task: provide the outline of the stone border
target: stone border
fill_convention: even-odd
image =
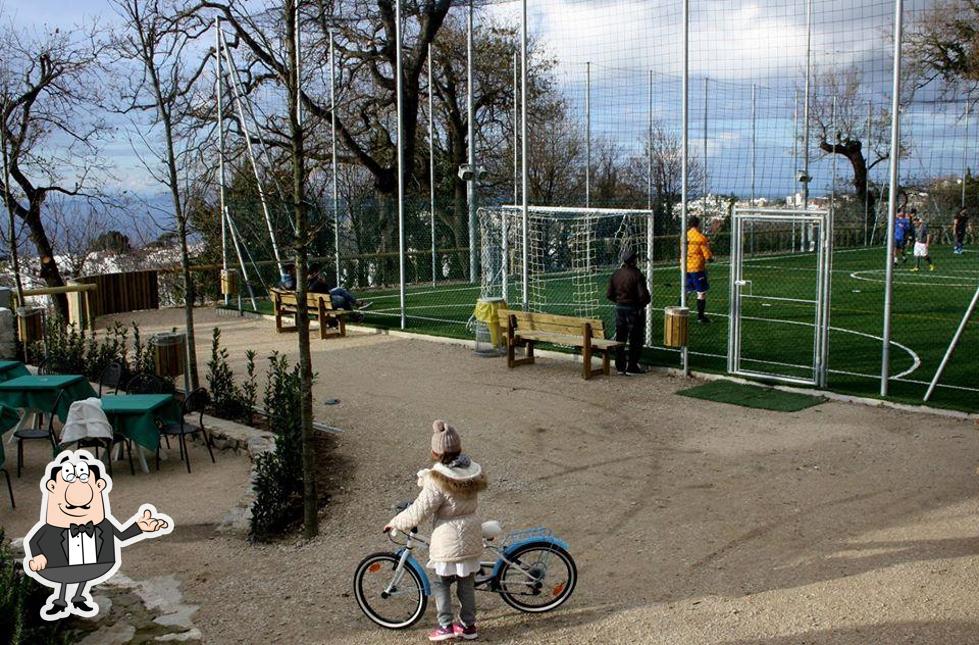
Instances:
[[[245,450],[252,461],[250,480],[251,484],[233,508],[229,510],[217,528],[217,532],[246,535],[250,532],[251,510],[255,497],[253,485],[256,479],[255,465],[259,455],[271,452],[275,449],[275,438],[273,433],[255,428],[239,423],[204,414],[204,424],[217,449]]]

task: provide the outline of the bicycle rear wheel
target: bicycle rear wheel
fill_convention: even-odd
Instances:
[[[506,603],[518,610],[533,613],[539,613],[553,610],[565,602],[573,593],[577,580],[577,572],[575,563],[571,555],[561,547],[548,542],[535,542],[523,546],[508,556],[509,562],[504,563],[498,578],[499,593]]]
[[[399,556],[388,551],[369,555],[358,565],[354,578],[354,589],[357,602],[361,609],[373,622],[387,629],[403,629],[412,626],[423,616],[427,605],[427,599],[421,577],[412,567],[405,565],[403,569],[398,570]]]

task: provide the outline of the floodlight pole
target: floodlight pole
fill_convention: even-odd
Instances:
[[[892,256],[895,240],[895,221],[897,208],[899,184],[901,63],[903,28],[903,0],[895,0],[894,53],[893,66],[890,165],[889,179],[890,183],[887,225],[887,241],[885,251],[885,286],[884,315],[882,337],[882,355],[880,395],[887,396],[889,391],[891,327],[893,291],[893,265]]]
[[[432,286],[436,286],[436,275],[437,271],[435,213],[436,202],[435,181],[434,136],[434,112],[433,89],[433,55],[431,42],[428,46],[428,98],[429,120],[429,149],[430,191],[430,226],[431,248]]]
[[[682,159],[681,182],[681,230],[678,237],[680,244],[680,274],[679,278],[681,307],[687,307],[686,277],[687,249],[688,191],[689,175],[688,171],[689,125],[689,39],[690,0],[683,0],[683,63],[681,108],[682,118],[682,130],[681,155]],[[689,354],[688,349],[685,345],[681,350],[682,373],[689,376]]]
[[[340,260],[340,225],[338,179],[337,141],[336,132],[336,73],[335,48],[335,38],[331,29],[329,42],[331,113],[331,144],[332,166],[332,179],[335,259],[336,285],[340,286],[342,282]]]
[[[585,180],[585,204],[586,208],[590,208],[591,204],[590,196],[591,164],[591,106],[590,102],[591,96],[591,63],[586,61],[586,81],[585,104],[586,130],[586,157]]]
[[[521,77],[521,140],[522,186],[521,190],[522,208],[522,306],[524,310],[529,310],[529,278],[528,255],[529,234],[528,227],[529,212],[528,195],[528,155],[527,100],[528,90],[527,86],[528,66],[528,37],[527,0],[522,0],[521,39],[522,62]]]
[[[652,318],[654,309],[652,300],[653,288],[653,277],[655,242],[655,216],[653,202],[653,71],[649,69],[648,100],[647,147],[648,166],[647,181],[647,205],[648,209],[647,228],[646,278],[651,300],[646,310],[645,344],[650,347],[653,343],[653,323]]]
[[[398,177],[397,186],[398,202],[397,207],[398,211],[399,257],[399,287],[400,327],[403,331],[406,326],[406,291],[405,268],[405,252],[404,201],[404,160],[403,143],[402,48],[401,0],[396,0],[396,23],[395,27],[396,47],[396,93],[397,115],[397,165]]]
[[[478,174],[476,164],[475,150],[476,146],[475,133],[475,114],[473,58],[474,18],[474,0],[470,0],[468,10],[467,49],[467,76],[468,162],[471,175],[467,186],[468,200],[469,222],[470,262],[470,283],[475,283],[478,271],[477,245],[476,238],[477,188]]]

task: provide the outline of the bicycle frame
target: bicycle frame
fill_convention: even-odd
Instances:
[[[527,544],[534,543],[552,544],[568,551],[568,544],[562,540],[549,536],[538,536],[502,546],[491,543],[484,539],[483,544],[484,551],[490,551],[496,555],[496,559],[491,561],[480,560],[480,570],[475,579],[475,589],[481,591],[488,591],[498,593],[500,589],[499,576],[504,565],[508,564],[523,574],[531,584],[539,584],[534,576],[520,563],[511,559],[510,554]],[[407,567],[411,568],[422,578],[423,592],[426,596],[431,596],[431,587],[429,578],[424,568],[411,554],[417,545],[429,546],[429,542],[415,532],[405,534],[406,542],[397,553],[399,561],[391,581],[386,588],[384,594],[395,595]],[[488,569],[491,573],[487,575],[482,573]]]

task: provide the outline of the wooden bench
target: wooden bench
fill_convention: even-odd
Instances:
[[[589,319],[566,316],[503,309],[499,311],[499,324],[506,330],[507,348],[507,363],[509,368],[535,363],[534,348],[535,342],[542,342],[581,348],[583,361],[582,374],[585,381],[598,374],[610,375],[610,352],[625,344],[612,340],[605,339],[603,322],[599,319]],[[592,369],[592,357],[597,354],[602,357],[602,368]],[[518,346],[526,348],[525,358],[516,358],[516,350]]]
[[[342,337],[346,335],[345,318],[350,312],[342,309],[334,309],[331,296],[327,293],[307,293],[307,312],[319,321],[320,338],[325,339],[335,337]],[[292,316],[295,321],[298,314],[298,300],[295,292],[276,288],[271,288],[270,293],[272,298],[275,314],[276,332],[280,333],[296,330],[296,325],[288,326],[283,325],[283,316]],[[336,327],[332,326],[330,322],[336,322]]]

